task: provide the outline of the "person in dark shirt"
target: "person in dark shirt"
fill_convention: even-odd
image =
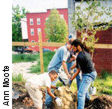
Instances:
[[[81,51],[81,53],[80,51],[77,57],[76,62],[76,64],[77,62],[76,67],[81,69],[84,74],[93,72],[94,70],[95,72],[95,69],[93,65],[93,62],[92,62],[90,54],[85,51]]]
[[[73,48],[74,52],[78,52],[78,55],[76,61],[76,66],[77,70],[75,74],[73,76],[70,81],[70,85],[71,84],[75,77],[79,74],[80,70],[82,71],[82,79],[81,83],[79,87],[78,94],[78,108],[76,109],[84,109],[85,101],[86,93],[87,93],[89,88],[91,84],[95,79],[97,75],[96,71],[93,64],[91,57],[89,53],[89,49],[77,39],[73,41],[72,44],[72,50]]]

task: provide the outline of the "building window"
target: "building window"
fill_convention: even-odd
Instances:
[[[37,25],[40,25],[41,24],[40,19],[41,18],[37,18]]]
[[[33,25],[33,18],[30,18],[30,25]]]
[[[31,42],[35,42],[33,39]]]
[[[35,42],[33,39],[31,42]],[[31,47],[36,47],[34,46],[33,46]]]
[[[59,16],[63,19],[64,19],[64,15],[62,14]]]
[[[30,33],[31,31],[31,36],[34,36],[34,29],[31,29]]]
[[[48,18],[48,16],[46,19],[47,22]]]
[[[39,32],[41,32],[41,28],[37,28],[37,32],[39,36]]]

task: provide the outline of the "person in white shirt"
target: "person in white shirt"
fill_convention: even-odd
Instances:
[[[47,87],[47,91],[50,96],[54,99],[55,99],[55,100],[58,106],[59,104],[59,106],[63,104],[62,103],[61,99],[57,97],[51,92],[51,88],[57,89],[56,88],[55,86],[51,86],[51,82],[57,79],[58,75],[59,74],[55,71],[53,70],[48,73],[44,73],[39,75],[36,75],[28,79],[25,84],[25,88],[26,88],[29,94],[32,99],[34,104],[37,109],[42,109],[43,104],[42,99],[43,95],[42,97],[42,93],[41,89],[44,88],[46,89]]]

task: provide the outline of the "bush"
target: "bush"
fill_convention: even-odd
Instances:
[[[102,71],[101,74],[101,75],[99,78],[98,76],[94,83],[95,87],[96,86],[98,94],[105,94],[112,95],[112,74],[110,74],[110,73],[106,71]]]
[[[25,82],[25,79],[24,79],[22,74],[17,74],[19,75],[12,75],[12,81],[15,82]]]
[[[101,73],[101,77],[102,79],[106,79],[109,75],[112,76],[109,74],[111,73],[105,70],[104,69]]]

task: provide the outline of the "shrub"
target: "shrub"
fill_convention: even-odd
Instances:
[[[24,79],[22,74],[14,75],[13,73],[12,77],[12,81],[15,82],[25,82],[25,79]]]

